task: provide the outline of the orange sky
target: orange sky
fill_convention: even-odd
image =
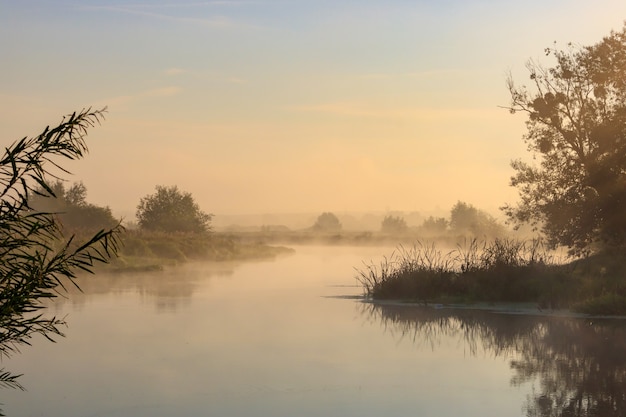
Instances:
[[[215,1],[186,3],[146,1],[129,4],[123,1],[77,2],[35,1],[14,2],[0,1],[0,48],[4,60],[0,68],[0,136],[3,145],[59,122],[62,115],[89,106],[109,106],[105,123],[89,132],[90,156],[67,166],[88,188],[88,201],[111,207],[117,215],[131,216],[141,197],[154,191],[155,185],[175,185],[192,193],[204,211],[220,214],[279,212],[448,210],[458,199],[492,211],[517,195],[508,185],[511,159],[527,156],[523,142],[524,116],[511,116],[501,107],[509,104],[505,82],[508,71],[522,84],[528,78],[523,65],[530,57],[551,64],[541,52],[554,41],[585,45],[597,42],[612,29],[620,29],[626,14],[626,1],[491,2],[487,1],[402,2],[350,1]]]

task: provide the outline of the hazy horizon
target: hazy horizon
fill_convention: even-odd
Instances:
[[[90,203],[109,206],[117,216],[130,217],[142,196],[153,193],[156,185],[174,185],[192,193],[202,209],[219,216],[268,213],[375,212],[447,212],[459,200],[493,213],[498,207],[517,198],[509,184],[511,159],[529,158],[523,140],[525,118],[498,107],[510,104],[505,81],[509,70],[517,84],[528,83],[525,64],[530,58],[551,65],[542,52],[547,46],[590,45],[622,27],[626,14],[626,3],[619,1],[490,2],[474,0],[437,2],[311,1],[204,1],[179,4],[161,0],[133,2],[105,0],[97,2],[0,1],[0,47],[4,56],[0,79],[0,139],[3,146],[58,123],[63,115],[89,107],[109,107],[104,123],[89,130],[89,154],[84,160],[64,164],[73,174],[68,180],[85,182]]]

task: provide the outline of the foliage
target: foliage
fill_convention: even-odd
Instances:
[[[573,254],[589,253],[598,244],[607,247],[623,246],[626,240],[626,213],[623,209],[626,205],[626,26],[619,32],[612,32],[596,45],[576,48],[570,44],[567,49],[546,48],[546,55],[553,57],[556,62],[553,67],[546,68],[532,61],[527,64],[532,88],[516,86],[509,76],[508,84],[511,96],[510,112],[523,112],[528,116],[526,133],[524,139],[538,164],[532,164],[517,160],[511,163],[516,172],[511,181],[512,186],[519,188],[520,201],[516,206],[508,205],[503,208],[509,218],[518,224],[531,223],[541,228],[551,244],[567,246]]]
[[[36,193],[31,193],[29,200],[29,204],[33,209],[41,212],[56,213],[64,231],[69,231],[70,233],[85,232],[83,231],[91,232],[103,229],[113,228],[118,222],[113,216],[109,207],[101,207],[91,204],[86,201],[87,190],[82,182],[77,182],[67,188],[61,180],[58,180],[50,185],[54,198],[45,196],[43,188],[39,188]]]
[[[336,215],[330,212],[325,212],[318,216],[314,225],[313,226],[313,230],[317,231],[330,232],[338,232],[341,230],[342,226],[339,220]]]
[[[504,228],[489,214],[469,204],[459,201],[452,207],[450,215],[450,228],[453,233],[460,235],[464,235],[468,234],[475,237],[479,236],[494,237],[501,237],[504,233]]]
[[[58,178],[58,172],[67,173],[57,162],[63,158],[71,160],[82,158],[87,152],[85,137],[88,129],[101,120],[103,111],[93,111],[89,109],[68,116],[56,127],[46,129],[36,137],[22,139],[9,146],[0,160],[0,357],[16,352],[20,344],[28,344],[33,334],[40,334],[51,340],[52,335],[62,335],[59,327],[65,323],[61,319],[45,317],[41,311],[44,301],[55,298],[69,283],[74,285],[77,271],[91,272],[95,263],[106,262],[117,253],[121,226],[99,231],[84,242],[76,243],[73,236],[66,240],[54,213],[36,211],[29,204],[29,195],[54,198],[55,194],[48,178]],[[3,371],[0,375],[0,384],[19,387],[13,376]]]
[[[613,293],[604,293],[604,294],[594,297],[589,298],[576,305],[576,310],[585,314],[600,315],[619,315],[623,316],[626,315],[626,296]]]
[[[420,227],[420,234],[427,236],[440,236],[444,235],[447,231],[449,226],[449,222],[446,218],[440,217],[436,218],[432,216],[428,217],[430,218],[425,219]]]
[[[403,217],[398,216],[394,216],[388,215],[383,220],[381,224],[381,231],[384,233],[394,234],[398,234],[405,233],[408,229],[407,224]]]
[[[156,186],[156,193],[142,197],[137,208],[136,216],[138,220],[139,227],[144,230],[153,231],[158,231],[170,233],[175,232],[187,232],[202,233],[210,231],[210,222],[213,216],[202,211],[194,200],[191,193],[180,191],[177,186]]]

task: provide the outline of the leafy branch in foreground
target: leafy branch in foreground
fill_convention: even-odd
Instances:
[[[34,196],[54,198],[55,194],[51,186],[50,179],[59,180],[59,175],[70,172],[58,164],[63,157],[70,160],[81,159],[88,151],[85,141],[87,130],[102,120],[105,109],[92,111],[88,109],[65,117],[59,125],[53,128],[48,127],[36,137],[21,139],[5,149],[4,154],[0,160],[0,359],[16,352],[21,344],[30,344],[29,340],[37,333],[52,341],[52,335],[62,335],[60,327],[65,324],[64,320],[43,315],[44,302],[59,296],[68,284],[76,285],[76,273],[82,270],[91,273],[95,263],[106,263],[111,257],[116,256],[120,243],[119,236],[123,229],[120,223],[110,230],[101,230],[85,242],[77,244],[73,236],[65,238],[54,212],[38,212],[30,206],[29,197]],[[14,376],[0,368],[0,386],[21,387]]]

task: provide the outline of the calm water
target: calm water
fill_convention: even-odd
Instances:
[[[0,394],[7,416],[85,417],[160,416],[604,416],[626,416],[626,325],[621,321],[597,321],[511,315],[469,311],[440,310],[366,304],[346,296],[361,294],[353,268],[391,252],[389,248],[297,247],[297,254],[272,261],[231,264],[193,264],[159,273],[124,275],[97,275],[81,282],[85,294],[75,293],[55,303],[50,312],[67,318],[66,337],[53,344],[40,339],[1,365],[13,372],[22,373],[27,392],[3,389]]]

